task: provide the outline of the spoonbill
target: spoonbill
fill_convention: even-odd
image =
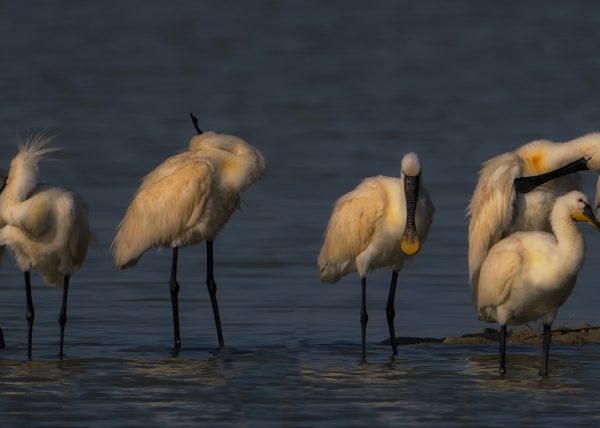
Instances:
[[[584,221],[600,232],[600,223],[596,218],[584,194],[578,191],[572,191],[556,199],[550,215],[551,233],[543,231],[517,232],[501,240],[491,248],[482,264],[478,284],[474,291],[479,319],[486,322],[497,322],[501,325],[500,364],[500,373],[505,374],[506,324],[521,324],[541,319],[543,323],[543,341],[540,374],[548,375],[548,357],[551,334],[551,326],[556,316],[558,308],[565,302],[574,287],[577,275],[584,261],[585,246],[583,236],[576,226],[576,222]]]
[[[232,135],[204,132],[198,126],[198,118],[190,114],[198,134],[190,140],[188,150],[168,158],[144,178],[117,229],[112,248],[116,266],[121,269],[135,266],[143,254],[151,248],[172,247],[172,265],[169,286],[171,297],[174,327],[174,347],[177,351],[181,346],[178,304],[179,285],[177,281],[178,248],[206,241],[207,255],[207,287],[211,301],[220,349],[225,347],[216,296],[216,285],[213,269],[213,240],[240,204],[240,194],[262,177],[265,171],[265,160],[261,152],[241,139]]]
[[[421,175],[421,164],[418,156],[414,153],[407,153],[401,161],[401,178],[378,176],[365,179],[355,189],[339,198],[335,204],[324,237],[324,241],[317,262],[320,269],[320,281],[334,283],[350,272],[357,272],[361,280],[362,296],[361,314],[362,358],[366,359],[366,327],[368,320],[366,305],[366,277],[368,272],[376,268],[387,266],[392,267],[392,275],[386,310],[387,319],[393,355],[397,355],[397,348],[394,324],[395,311],[394,303],[398,274],[406,258],[416,254],[427,237],[433,218],[434,208],[427,191],[420,183]]]
[[[481,265],[491,247],[501,239],[517,231],[540,230],[550,231],[549,215],[556,197],[572,190],[581,190],[577,172],[589,169],[600,173],[600,133],[592,133],[564,143],[559,143],[546,140],[536,140],[522,146],[515,151],[502,154],[492,158],[483,164],[474,193],[467,208],[467,215],[469,219],[468,248],[469,281],[471,292],[477,287]]]
[[[81,267],[87,252],[91,236],[89,225],[88,205],[80,195],[70,190],[38,182],[38,164],[48,154],[58,149],[45,146],[55,137],[42,132],[29,134],[18,141],[18,154],[12,159],[5,186],[0,194],[0,217],[4,226],[0,230],[0,244],[6,246],[14,258],[18,266],[24,273],[27,305],[26,318],[28,322],[28,358],[31,359],[32,349],[32,335],[34,316],[30,277],[30,269],[36,269],[47,285],[63,287],[62,304],[59,317],[60,335],[60,347],[59,358],[63,360],[64,333],[67,317],[67,300],[70,276]]]

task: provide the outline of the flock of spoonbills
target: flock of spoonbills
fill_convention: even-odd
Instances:
[[[506,373],[505,357],[507,325],[542,320],[543,340],[540,374],[547,375],[551,327],[558,309],[571,293],[584,259],[584,240],[575,222],[584,221],[600,231],[600,223],[580,188],[577,172],[588,169],[600,172],[600,134],[590,134],[568,142],[535,141],[485,162],[467,211],[469,222],[468,249],[469,283],[479,319],[500,324],[500,373]],[[112,248],[115,265],[121,269],[133,267],[148,249],[164,247],[172,248],[172,266],[169,284],[172,305],[175,349],[181,348],[178,303],[177,261],[179,248],[206,241],[207,257],[207,282],[220,348],[225,346],[220,320],[213,269],[213,240],[239,206],[241,193],[262,177],[265,171],[265,160],[261,152],[236,136],[201,131],[195,117],[190,115],[198,134],[191,139],[188,150],[170,157],[145,176],[117,229]],[[324,237],[318,261],[321,282],[336,282],[350,272],[358,272],[362,293],[360,317],[362,337],[362,358],[366,358],[366,277],[368,272],[379,267],[391,267],[392,273],[386,312],[393,355],[397,354],[394,301],[398,275],[406,259],[415,255],[427,237],[434,214],[433,204],[421,180],[421,163],[416,153],[408,153],[402,158],[400,177],[370,177],[336,201]],[[67,300],[70,277],[82,266],[91,237],[87,203],[76,192],[38,182],[38,164],[43,157],[57,149],[46,147],[53,137],[44,133],[33,133],[21,140],[0,194],[0,245],[7,248],[24,274],[27,304],[28,339],[27,354],[31,360],[34,313],[29,270],[36,269],[48,285],[63,286],[63,299],[59,317],[60,333],[59,358],[63,358],[64,331],[67,320]]]

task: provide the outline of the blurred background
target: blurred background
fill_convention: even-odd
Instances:
[[[268,163],[268,175],[243,195],[244,203],[215,242],[216,279],[226,344],[245,349],[280,347],[292,351],[319,345],[346,344],[358,358],[360,291],[358,275],[351,274],[334,286],[319,284],[316,259],[333,202],[368,175],[399,176],[401,155],[412,150],[422,157],[423,177],[437,210],[429,238],[419,255],[400,273],[396,304],[397,335],[442,337],[473,332],[486,326],[478,321],[470,300],[467,278],[465,209],[472,193],[482,161],[541,137],[564,142],[599,128],[598,91],[600,84],[600,5],[592,1],[558,2],[514,1],[467,2],[353,1],[161,1],[86,2],[64,0],[0,3],[0,166],[7,168],[16,151],[17,133],[39,127],[59,134],[53,144],[64,149],[41,167],[41,179],[79,191],[91,205],[91,221],[98,243],[71,283],[65,353],[72,358],[93,358],[151,351],[167,354],[173,338],[168,285],[171,251],[148,251],[136,268],[117,272],[108,250],[116,227],[142,177],[170,155],[185,149],[194,131],[187,112],[198,115],[201,128],[238,135],[263,151]],[[183,349],[211,350],[217,345],[205,282],[205,247],[200,245],[180,251],[181,316]],[[24,361],[26,341],[25,296],[22,276],[7,253],[0,271],[2,294],[0,320],[9,347],[0,358]],[[572,296],[559,313],[558,326],[600,322],[598,276],[600,236],[586,227],[587,260]],[[34,275],[33,296],[36,307],[34,358],[56,359],[61,292],[47,287]],[[387,338],[385,308],[390,272],[384,269],[368,276],[369,343],[372,347]],[[585,192],[593,199],[596,176],[589,172],[584,177]],[[375,351],[388,356],[387,346]]]

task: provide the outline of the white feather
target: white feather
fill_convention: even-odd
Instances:
[[[144,252],[151,248],[186,246],[213,239],[239,206],[240,193],[264,175],[265,163],[263,155],[256,149],[239,138],[230,135],[206,132],[191,139],[189,150],[169,158],[147,175],[135,195],[117,229],[112,247],[115,263],[119,268],[127,268],[135,265]]]
[[[563,143],[539,140],[528,143],[514,151],[496,156],[483,164],[476,187],[467,209],[469,224],[468,249],[469,281],[472,294],[476,295],[481,265],[491,247],[501,239],[516,231],[541,230],[550,231],[549,214],[556,197],[572,190],[580,190],[580,182],[578,174],[573,174],[550,181],[526,194],[517,194],[514,187],[515,178],[542,174],[556,169],[584,156],[590,157],[588,168],[600,173],[600,133],[594,133]]]
[[[355,189],[339,198],[335,204],[324,237],[324,241],[317,261],[320,271],[321,282],[336,282],[342,277],[350,272],[357,271],[360,277],[365,277],[368,271],[380,267],[389,266],[398,272],[408,256],[401,251],[400,244],[406,223],[406,206],[404,188],[404,175],[400,178],[379,176],[365,179]],[[416,227],[421,243],[426,240],[433,218],[434,208],[426,188],[421,184],[417,203],[416,218]],[[401,167],[419,175],[420,165],[415,154],[410,152],[404,159]],[[416,163],[408,164],[411,159],[416,159]]]
[[[515,233],[501,240],[491,248],[481,266],[480,280],[476,296],[476,302],[480,319],[487,322],[497,322],[502,325],[511,324],[521,324],[540,319],[546,324],[552,324],[559,306],[563,304],[572,291],[578,272],[583,264],[585,248],[583,237],[575,225],[575,214],[581,213],[588,199],[580,192],[573,191],[556,199],[551,215],[551,232],[532,231]]]
[[[89,228],[88,207],[81,196],[69,190],[58,187],[38,183],[38,163],[48,154],[58,149],[45,147],[54,137],[40,132],[32,134],[19,141],[19,151],[12,161],[5,188],[0,195],[0,217],[4,226],[0,231],[0,244],[7,246],[22,271],[37,269],[48,285],[61,285],[64,275],[71,275],[79,269],[85,258],[91,235]]]

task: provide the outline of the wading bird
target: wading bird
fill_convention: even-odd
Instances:
[[[497,322],[501,325],[500,364],[500,373],[505,374],[506,329],[508,324],[521,324],[541,319],[543,323],[543,339],[540,374],[548,375],[548,355],[551,336],[551,327],[558,309],[566,300],[574,287],[578,273],[584,261],[584,239],[575,222],[584,221],[600,231],[600,223],[595,217],[585,195],[578,191],[572,191],[556,199],[550,215],[551,233],[542,231],[517,232],[500,241],[492,247],[482,263],[478,285],[474,290],[479,319],[486,322]]]
[[[362,295],[361,315],[362,349],[363,360],[366,356],[366,326],[369,318],[366,309],[366,276],[369,271],[379,267],[389,266],[393,269],[386,311],[393,355],[397,355],[397,348],[394,325],[394,300],[398,274],[406,258],[418,252],[422,243],[426,238],[433,219],[434,208],[426,189],[420,184],[421,166],[418,156],[414,153],[408,153],[401,160],[401,178],[380,176],[365,179],[352,191],[339,198],[335,204],[324,237],[324,242],[318,258],[321,282],[335,283],[342,277],[351,272],[357,272],[361,279]]]
[[[63,298],[59,317],[60,333],[60,349],[59,358],[63,359],[64,331],[67,319],[67,299],[70,276],[79,269],[85,258],[91,237],[89,226],[88,206],[81,196],[72,191],[38,182],[38,164],[42,157],[58,149],[45,147],[54,137],[40,132],[32,134],[19,141],[19,153],[12,159],[5,187],[0,194],[0,217],[4,225],[0,231],[0,244],[5,245],[13,256],[19,268],[24,272],[27,304],[26,318],[28,322],[28,358],[31,359],[32,347],[32,333],[34,317],[30,278],[30,270],[35,268],[49,286],[63,286]]]
[[[564,143],[558,143],[546,140],[537,140],[524,145],[513,152],[504,153],[489,160],[483,164],[474,193],[467,209],[469,220],[468,246],[469,282],[472,293],[477,286],[481,265],[491,247],[503,238],[516,231],[542,230],[550,231],[549,214],[553,206],[555,198],[572,190],[580,190],[579,176],[576,172],[589,169],[600,173],[600,133],[592,133]]]
[[[213,240],[240,204],[240,194],[265,174],[265,159],[257,149],[236,136],[200,131],[196,117],[190,114],[194,125],[199,135],[193,137],[190,141],[188,150],[167,159],[144,178],[117,229],[112,248],[115,264],[121,269],[135,266],[143,253],[152,248],[172,247],[172,266],[169,284],[172,305],[174,328],[174,346],[177,351],[181,346],[179,323],[177,268],[178,248],[206,241],[207,255],[207,285],[211,301],[220,349],[225,347],[216,297],[216,285],[213,272]]]

